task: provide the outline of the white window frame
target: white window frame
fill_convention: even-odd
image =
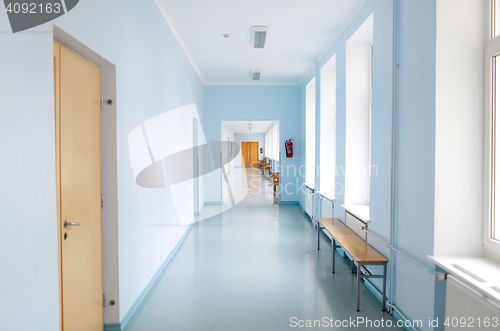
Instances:
[[[492,2],[496,0],[491,0],[488,7],[488,26],[486,30],[488,34],[486,43],[485,54],[485,82],[484,87],[485,91],[484,114],[484,203],[483,238],[483,245],[486,250],[496,255],[500,256],[500,240],[492,239],[492,196],[493,176],[492,172],[493,156],[492,150],[493,146],[493,123],[492,119],[493,113],[493,78],[493,57],[499,56],[497,65],[500,65],[500,36],[492,37],[493,32],[492,23]],[[500,116],[500,100],[497,100],[498,116]],[[497,133],[499,137],[495,140],[500,143],[500,129]],[[500,217],[496,221],[496,226],[500,226]],[[500,188],[497,188],[497,194],[500,194]],[[500,163],[500,154],[497,158]],[[500,216],[500,210],[497,214]]]

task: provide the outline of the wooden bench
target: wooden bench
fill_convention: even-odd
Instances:
[[[278,172],[274,172],[269,176],[273,178],[273,187],[274,195],[276,192],[276,187],[279,185],[280,181],[280,177]]]
[[[271,161],[267,162],[269,163],[263,163],[262,168],[262,174],[265,174],[265,170],[268,170],[269,172],[271,171],[270,168]]]
[[[320,229],[325,229],[330,233],[333,239],[333,274],[335,271],[335,252],[336,248],[342,248],[348,256],[357,267],[357,311],[360,311],[360,283],[362,278],[383,278],[382,306],[382,310],[385,311],[386,285],[387,266],[388,260],[385,258],[352,231],[339,220],[334,218],[318,218],[318,251],[320,247],[319,244]],[[368,265],[383,265],[383,275],[374,275],[365,267]],[[363,268],[363,273],[360,272]]]

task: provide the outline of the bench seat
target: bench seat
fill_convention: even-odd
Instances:
[[[335,239],[340,246],[346,251],[348,251],[350,256],[358,263],[386,263],[389,261],[369,245],[362,239],[340,221],[340,220],[332,218],[320,218],[319,221]]]

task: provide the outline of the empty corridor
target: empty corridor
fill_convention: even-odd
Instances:
[[[327,320],[331,323],[361,317],[372,320],[390,319],[395,326],[396,320],[387,313],[380,310],[380,303],[368,289],[362,286],[361,301],[361,311],[356,313],[356,277],[351,273],[349,261],[336,254],[337,269],[334,275],[331,271],[331,251],[330,240],[323,234],[321,251],[317,250],[317,234],[309,219],[297,205],[278,205],[273,203],[272,181],[257,169],[235,168],[230,174],[230,186],[248,191],[247,196],[237,205],[217,215],[212,209],[223,206],[206,206],[202,213],[216,214],[195,223],[183,243],[157,283],[127,327],[127,331],[194,330],[279,330],[300,329],[296,323],[300,320]],[[246,179],[249,186],[237,182]],[[360,330],[371,329],[359,325]]]

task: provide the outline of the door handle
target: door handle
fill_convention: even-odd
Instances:
[[[80,226],[80,223],[67,222],[65,219],[64,224],[64,228],[66,228],[68,226]]]

